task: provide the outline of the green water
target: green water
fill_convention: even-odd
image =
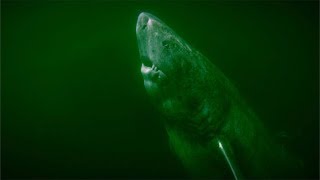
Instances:
[[[140,12],[147,11],[157,16],[165,22],[190,44],[203,53],[230,78],[273,135],[280,136],[284,130],[288,136],[285,141],[290,149],[305,162],[305,168],[302,172],[303,177],[313,178],[318,177],[319,143],[319,78],[318,74],[319,68],[318,44],[319,34],[318,2],[221,2],[182,2],[160,3],[134,2],[112,2],[58,1],[49,3],[3,1],[2,5],[1,60],[1,124],[1,142],[2,178],[111,178],[115,177],[130,178],[181,178],[187,176],[180,162],[170,151],[160,114],[155,110],[145,92],[140,71],[140,64],[135,32],[136,19]]]

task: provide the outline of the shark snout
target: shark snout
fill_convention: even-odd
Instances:
[[[136,26],[136,31],[137,39],[140,55],[141,60],[143,64],[147,67],[151,68],[153,65],[161,69],[161,64],[162,64],[167,60],[161,57],[164,55],[164,48],[163,43],[167,39],[168,35],[167,33],[169,28],[160,20],[156,17],[148,13],[144,12],[142,12],[138,17],[137,23]]]
[[[143,30],[147,27],[148,19],[149,21],[148,14],[143,12],[144,13],[141,13],[138,17],[137,25],[136,30],[137,32],[141,30]]]
[[[142,12],[138,17],[137,25],[136,30],[138,34],[139,31],[143,31],[151,27],[154,22],[157,21],[157,18],[151,14],[144,12]]]

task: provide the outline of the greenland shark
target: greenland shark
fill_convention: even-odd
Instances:
[[[292,164],[288,155],[284,149],[271,138],[263,124],[241,97],[238,91],[228,78],[209,60],[203,55],[192,47],[163,22],[151,14],[143,12],[139,15],[136,27],[136,34],[140,57],[142,63],[141,70],[145,88],[152,101],[164,118],[164,125],[167,133],[170,146],[190,175],[197,178],[232,178],[236,179],[247,178],[278,178],[283,177],[286,171],[288,164]]]

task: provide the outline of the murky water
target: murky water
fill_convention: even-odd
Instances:
[[[311,2],[283,3],[251,2],[203,3],[181,2],[158,4],[133,2],[129,3],[103,2],[88,3],[78,2],[33,3],[3,2],[2,8],[2,175],[8,178],[44,177],[65,178],[76,178],[139,177],[150,178],[173,177],[187,177],[180,163],[170,151],[160,115],[151,104],[144,89],[140,69],[140,63],[135,33],[135,26],[138,14],[142,11],[150,12],[162,19],[189,43],[205,55],[231,79],[248,102],[274,136],[282,136],[291,150],[304,160],[306,169],[301,173],[305,177],[318,177],[319,142],[318,49],[318,5]]]

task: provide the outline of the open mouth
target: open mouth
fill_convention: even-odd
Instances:
[[[154,64],[153,63],[148,57],[141,57],[142,64],[141,71],[142,74],[145,80],[159,81],[160,80],[166,79],[166,75]]]
[[[159,71],[159,68],[153,64],[153,63],[148,57],[144,56],[140,58],[142,59],[141,60],[144,67],[147,71],[146,72],[146,73],[150,71],[155,71],[155,72]]]

